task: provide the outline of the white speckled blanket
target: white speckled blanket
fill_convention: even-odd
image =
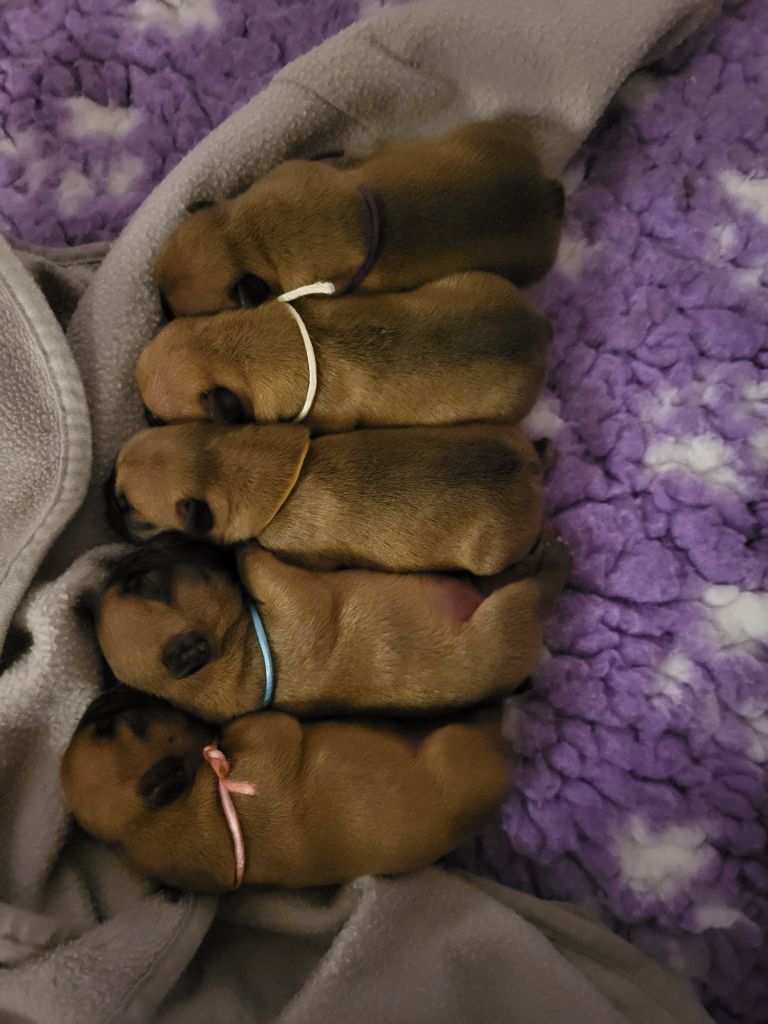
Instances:
[[[560,267],[542,293],[559,329],[551,392],[538,409],[539,428],[557,433],[562,456],[551,487],[552,513],[577,548],[579,573],[550,636],[552,654],[525,709],[525,762],[519,790],[507,808],[503,830],[485,836],[474,863],[540,894],[569,896],[598,906],[665,961],[709,983],[709,1001],[720,1020],[762,1021],[766,992],[759,967],[766,910],[761,825],[761,701],[758,683],[765,551],[755,525],[762,514],[759,456],[761,343],[750,324],[764,322],[759,290],[736,302],[729,289],[760,286],[760,184],[748,176],[760,170],[761,9],[736,4],[681,68],[645,73],[625,91],[626,112],[606,123],[571,168],[571,215]],[[485,22],[480,9],[443,2],[439,19],[419,21],[420,3],[355,37],[341,37],[283,73],[270,89],[210,139],[158,190],[114,250],[71,327],[70,342],[85,381],[93,419],[97,484],[120,441],[140,422],[129,367],[158,320],[147,272],[149,256],[186,199],[221,192],[286,154],[358,141],[394,127],[405,132],[440,125],[515,105],[546,118],[552,163],[571,153],[628,69],[669,26],[680,39],[700,10],[694,3],[631,4],[600,5],[597,32],[584,20],[572,25],[554,0]],[[60,243],[111,237],[127,214],[190,145],[250,94],[280,63],[356,14],[355,4],[268,4],[255,13],[236,0],[45,3],[39,9],[11,0],[0,11],[0,107],[8,135],[0,144],[0,212],[10,232],[33,242]],[[56,759],[97,678],[92,645],[76,628],[70,609],[82,584],[99,571],[93,554],[35,593],[22,614],[34,640],[31,652],[5,672],[1,811],[8,836],[0,866],[0,894],[6,899],[3,964],[19,964],[0,989],[9,1010],[34,997],[36,1019],[60,1022],[85,1021],[131,1010],[141,1021],[197,948],[214,912],[209,900],[169,904],[138,887],[99,849],[66,836],[55,780]],[[30,456],[4,497],[18,533],[0,536],[6,618],[40,557],[37,498],[68,487],[66,501],[50,503],[65,519],[83,492],[87,426],[38,383],[39,410],[6,406],[0,457]],[[214,955],[225,934],[254,937],[242,920],[243,933],[218,924],[162,1009],[173,1022],[217,992],[217,1008],[273,1020],[329,938],[320,928],[301,967],[270,980],[234,955]],[[106,537],[94,492],[47,563],[52,578],[79,552]],[[36,425],[53,453],[62,442],[70,454],[34,487]],[[290,924],[271,908],[264,949],[281,948],[275,934],[311,919],[303,903]],[[504,969],[497,978],[470,975],[506,1015]],[[350,74],[350,38],[366,42],[364,88]],[[461,43],[456,80],[445,73],[446,23]],[[580,85],[562,86],[564,52],[590,68]],[[42,359],[37,380],[59,385],[71,376]],[[377,920],[379,895],[407,889],[371,884],[376,895],[362,905]],[[42,73],[25,57],[32,45],[48,54]],[[471,940],[456,945],[462,963],[473,962]],[[34,798],[20,797],[18,778],[29,780]],[[468,45],[484,33],[481,61]],[[497,75],[515,75],[499,96]],[[442,980],[436,991],[462,1006]],[[325,960],[331,978],[340,962]]]

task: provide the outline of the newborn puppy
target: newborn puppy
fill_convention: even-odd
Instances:
[[[227,544],[257,537],[264,548],[312,568],[368,567],[402,572],[435,569],[463,569],[480,576],[496,574],[531,551],[542,525],[542,461],[530,441],[515,427],[478,424],[458,427],[383,429],[329,435],[310,442],[307,428],[297,425],[216,427],[202,422],[146,429],[130,439],[118,454],[108,513],[117,526],[139,541],[166,530],[180,530],[191,536]]]
[[[330,302],[325,299],[300,299],[293,304],[306,325],[318,364],[318,391],[303,421],[314,434],[345,431],[363,427],[451,424],[477,420],[517,422],[530,411],[543,385],[552,333],[549,319],[537,311],[514,285],[498,276],[479,272],[454,275],[411,292],[369,296],[352,295]],[[252,420],[264,423],[296,419],[303,411],[309,388],[308,356],[290,307],[273,300],[256,309],[224,312],[212,318],[189,317],[170,322],[143,352],[138,363],[138,385],[152,422],[177,422],[206,418],[218,423]]]
[[[542,277],[554,262],[563,220],[564,193],[560,183],[546,176],[525,132],[511,121],[497,120],[467,124],[439,137],[404,141],[384,146],[367,158],[337,165],[328,161],[291,160],[276,167],[241,195],[189,214],[171,235],[155,263],[154,277],[164,299],[176,315],[209,313],[259,301],[320,280],[332,282],[339,293],[355,289],[368,292],[402,291],[462,270],[488,270],[524,286]]]
[[[422,715],[482,702],[510,691],[530,675],[539,657],[544,624],[567,578],[571,560],[565,544],[553,538],[541,541],[531,555],[501,577],[469,582],[450,576],[418,574],[401,575],[360,570],[315,573],[285,563],[254,544],[238,552],[239,581],[230,551],[164,534],[118,561],[97,603],[95,622],[99,644],[114,674],[124,682],[164,698],[208,721],[223,722],[269,704],[265,656],[252,621],[251,608],[256,605],[268,639],[268,648],[275,667],[274,707],[304,716],[355,713]]]
[[[284,713],[269,711],[242,717],[223,727],[217,744],[229,762],[231,780],[251,784],[256,793],[232,796],[244,842],[244,884],[315,886],[342,883],[364,874],[392,874],[424,867],[476,833],[506,795],[510,766],[497,711],[486,710],[443,725],[431,723],[421,728],[352,720],[303,724]],[[88,708],[62,761],[61,779],[65,797],[81,827],[97,838],[114,845],[137,872],[184,890],[214,892],[233,890],[237,885],[233,839],[224,815],[215,773],[203,756],[203,747],[215,737],[213,729],[162,702],[122,687],[98,697]]]

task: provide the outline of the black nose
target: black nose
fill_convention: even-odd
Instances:
[[[214,521],[210,507],[204,500],[195,498],[179,499],[176,505],[176,510],[183,523],[183,527],[187,535],[201,539],[212,529]]]
[[[207,664],[211,657],[211,648],[206,638],[200,633],[195,630],[184,634],[173,637],[166,644],[162,653],[162,663],[172,676],[179,679],[189,677]]]
[[[201,395],[202,402],[208,414],[208,418],[215,424],[219,425],[246,421],[245,412],[239,398],[229,389],[222,387],[215,387]]]
[[[184,758],[177,755],[171,755],[155,763],[142,777],[139,783],[139,793],[152,809],[158,809],[168,805],[180,797],[189,785],[191,778],[186,766]]]

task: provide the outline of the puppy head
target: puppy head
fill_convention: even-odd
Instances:
[[[105,485],[106,510],[108,521],[120,535],[134,541],[143,541],[167,530],[178,530],[199,538],[207,537],[215,521],[210,506],[203,496],[208,482],[215,473],[214,455],[206,449],[204,436],[196,433],[197,423],[159,427],[141,431],[127,442],[120,451],[113,470]]]
[[[149,419],[156,425],[205,419],[216,424],[238,423],[247,421],[274,422],[292,418],[298,412],[305,397],[306,357],[304,346],[290,310],[284,303],[269,300],[256,309],[221,312],[213,317],[188,317],[176,319],[163,328],[141,354],[137,367],[137,381]],[[303,310],[312,327],[311,310]]]
[[[188,214],[171,235],[154,264],[154,278],[165,302],[176,316],[203,314],[240,307],[254,307],[290,288],[319,279],[322,270],[307,253],[307,226],[311,227],[315,258],[326,258],[326,249],[337,249],[349,235],[338,231],[340,219],[346,218],[357,224],[361,216],[360,200],[354,182],[345,180],[341,172],[327,162],[296,159],[278,165],[239,196]],[[344,267],[344,274],[353,272],[361,260],[358,253],[348,253],[349,268]]]
[[[119,843],[126,834],[149,816],[189,796],[201,760],[203,747],[212,739],[213,728],[157,699],[118,685],[96,698],[86,710],[62,761],[60,778],[66,800],[81,826],[99,840]]]
[[[105,484],[108,520],[120,534],[140,543],[166,531],[180,531],[191,537],[229,544],[255,537],[274,514],[290,490],[307,448],[309,431],[300,425],[257,426],[250,424],[219,426],[197,421],[145,429],[129,440],[119,452],[113,473]]]
[[[272,293],[279,293],[279,284],[266,259],[260,269],[256,249],[257,238],[249,236],[247,261],[237,243],[231,203],[225,202],[198,210],[187,215],[173,232],[155,261],[153,273],[164,304],[177,316],[207,314],[243,306],[257,306]]]
[[[95,616],[96,635],[105,658],[116,677],[134,687],[166,699],[216,722],[231,717],[244,652],[243,633],[234,627],[240,622],[247,632],[250,625],[231,552],[211,545],[193,543],[180,536],[168,534],[157,537],[119,560],[114,566],[98,601]]]
[[[252,410],[244,377],[232,344],[240,313],[224,313],[213,319],[181,318],[169,323],[141,353],[137,366],[137,381],[148,416],[155,425],[205,419],[217,424],[243,422],[252,418]]]

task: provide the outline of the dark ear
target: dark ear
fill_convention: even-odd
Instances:
[[[248,309],[261,305],[271,294],[269,285],[261,278],[252,274],[245,274],[234,286],[230,292],[231,296],[238,305]]]
[[[246,419],[245,412],[239,399],[231,390],[221,387],[216,387],[204,393],[201,397],[209,419],[215,424],[223,424],[241,422]]]
[[[176,755],[172,755],[157,762],[145,772],[139,782],[139,793],[149,806],[154,809],[159,809],[171,803],[180,797],[189,785],[190,780],[183,757]]]
[[[210,660],[211,654],[210,645],[203,635],[195,630],[172,638],[166,643],[162,653],[161,659],[164,666],[173,677],[179,679],[188,677],[199,670]]]
[[[167,566],[146,569],[142,568],[126,576],[121,584],[121,593],[125,595],[132,595],[153,600],[170,603],[170,586],[172,573]]]
[[[213,525],[213,517],[209,506],[205,501],[195,498],[179,499],[176,505],[176,510],[184,525],[184,531],[188,534],[195,537],[203,537],[210,531]]]

